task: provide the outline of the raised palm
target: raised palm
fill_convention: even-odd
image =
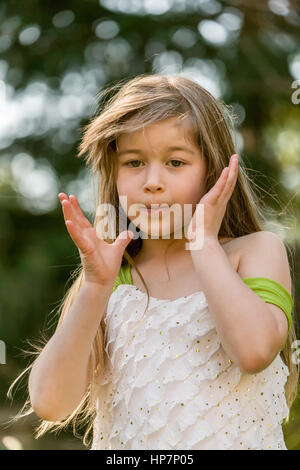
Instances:
[[[112,283],[118,274],[121,264],[122,257],[125,249],[131,239],[130,232],[127,231],[121,232],[115,241],[111,244],[98,237],[95,229],[84,215],[74,194],[69,197],[64,193],[59,193],[59,198],[61,203],[66,226],[70,236],[77,247],[79,252],[84,270],[86,281],[96,283],[100,285],[108,285]],[[126,238],[120,238],[124,236],[125,232]]]
[[[219,231],[226,209],[228,201],[231,197],[237,181],[238,173],[238,155],[234,154],[230,158],[229,166],[224,168],[220,176],[214,185],[200,200],[195,210],[188,227],[187,238],[191,240],[195,241],[199,235],[197,232],[197,226],[203,230],[204,240],[210,238],[217,240]],[[200,215],[201,211],[200,206],[204,206],[204,227],[201,222]]]

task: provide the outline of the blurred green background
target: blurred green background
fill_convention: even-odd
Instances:
[[[32,360],[20,351],[29,349],[27,340],[37,342],[43,330],[50,339],[58,320],[55,311],[70,284],[68,279],[79,260],[77,249],[67,233],[57,195],[61,191],[75,194],[87,216],[91,215],[93,200],[91,172],[80,159],[75,158],[82,128],[97,111],[97,92],[121,79],[129,79],[141,73],[183,74],[197,81],[214,95],[229,104],[236,117],[234,139],[253,183],[259,186],[261,196],[270,210],[267,229],[276,233],[294,250],[293,270],[296,296],[294,315],[299,316],[299,274],[300,246],[299,242],[300,122],[300,2],[291,0],[248,1],[186,0],[25,0],[5,0],[0,3],[0,337],[6,349],[0,368],[0,444],[2,448],[23,449],[84,449],[83,444],[69,430],[58,435],[48,433],[37,441],[32,432],[40,420],[33,414],[8,427],[3,424],[20,409],[26,397],[27,375],[15,391],[13,402],[6,395],[10,385]],[[283,428],[288,450],[300,450],[300,404],[298,399],[292,408],[290,420]]]

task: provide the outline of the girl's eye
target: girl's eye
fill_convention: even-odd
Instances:
[[[184,165],[184,162],[177,160],[171,160],[172,162],[176,162],[181,164]],[[178,167],[178,165],[175,165],[175,167]]]
[[[128,164],[128,166],[133,163],[139,163],[142,161],[137,160],[133,160],[126,163],[127,166]],[[174,159],[170,161],[172,162],[176,162],[180,164],[184,165],[184,162],[177,160]],[[137,168],[139,166],[135,166],[134,164],[133,168]],[[175,167],[179,167],[179,165],[175,165],[174,167],[177,168]]]
[[[133,160],[128,162],[127,161],[126,165],[129,165],[133,163],[138,162],[138,163],[141,161],[137,160]],[[138,168],[135,166],[133,166],[133,168]]]

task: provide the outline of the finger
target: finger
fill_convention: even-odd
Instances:
[[[66,221],[66,217],[68,218],[69,213],[68,208],[66,213],[65,204],[62,203],[65,201],[69,202],[68,196],[64,193],[59,193],[59,195],[58,195],[61,205],[63,213],[65,219]]]
[[[61,202],[63,201],[61,200],[68,199],[68,196],[64,193],[59,193],[58,196]]]
[[[76,212],[70,200],[68,199],[63,199],[61,203],[62,204],[65,220],[72,220],[74,224],[78,225],[81,229],[81,230],[85,228],[86,228],[86,226]]]
[[[67,195],[64,193],[59,193],[59,194],[58,196],[61,203],[65,200],[69,201],[67,200],[69,200]]]
[[[124,230],[126,231],[121,232],[113,243],[112,245],[118,246],[119,247],[123,250],[125,250],[126,247],[132,239],[134,235],[132,231],[128,230]]]
[[[225,167],[222,171],[222,172],[219,178],[213,187],[209,192],[209,199],[211,203],[216,203],[223,192],[224,188],[225,187],[229,171],[229,167]]]
[[[238,174],[238,160],[237,155],[233,155],[230,162],[230,169],[226,183],[223,193],[223,197],[226,198],[230,198],[235,186]]]
[[[67,220],[71,220],[73,219],[72,210],[71,212],[71,207],[70,203],[68,199],[63,199],[61,203],[64,217],[66,223]]]
[[[80,207],[77,199],[76,196],[72,195],[70,195],[69,199],[70,199],[73,209],[74,207],[75,214],[76,214],[83,225],[83,226],[88,228],[92,226],[91,225],[90,223],[83,213]]]
[[[238,155],[235,154],[230,157],[229,167],[224,168],[219,179],[215,185],[212,190],[212,194],[210,199],[212,203],[216,203],[220,198],[226,198],[230,197],[234,188],[238,172]]]
[[[78,248],[84,253],[88,252],[90,245],[80,234],[80,233],[76,226],[72,220],[66,220],[66,225],[70,236],[77,247]]]

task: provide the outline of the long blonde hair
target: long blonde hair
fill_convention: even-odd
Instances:
[[[234,121],[227,105],[216,99],[206,90],[194,81],[179,75],[168,76],[153,74],[142,74],[124,83],[120,82],[105,89],[98,96],[100,105],[96,115],[84,129],[83,136],[79,146],[78,157],[85,155],[86,164],[91,166],[94,174],[98,179],[98,185],[96,206],[105,203],[114,205],[117,217],[116,229],[118,237],[119,217],[119,202],[116,184],[116,140],[121,134],[136,131],[146,126],[171,117],[189,117],[197,144],[205,157],[207,165],[205,193],[215,184],[225,166],[228,166],[230,156],[236,152],[233,140]],[[263,230],[266,219],[267,209],[260,198],[254,191],[254,182],[249,178],[240,160],[238,179],[233,193],[229,201],[219,232],[219,237],[239,237]],[[89,445],[88,439],[96,412],[95,402],[99,383],[104,369],[104,348],[99,332],[94,339],[92,350],[95,367],[92,379],[81,402],[71,415],[61,421],[53,422],[42,420],[36,431],[36,439],[48,431],[59,431],[72,423],[74,436],[78,425],[84,424],[86,431],[83,438],[84,445]],[[285,391],[288,407],[291,408],[296,397],[299,374],[299,369],[292,360],[291,345],[296,339],[294,319],[284,350],[280,354],[290,372],[285,387]],[[70,276],[75,280],[66,293],[58,309],[59,318],[57,328],[72,305],[83,283],[83,269],[81,263]],[[132,239],[125,251],[122,260],[122,265],[128,263],[136,269],[146,289],[148,296],[146,311],[149,303],[149,292],[145,282],[134,261],[134,257],[142,249],[142,238]],[[14,421],[33,412],[29,397],[20,412],[10,421]],[[13,386],[34,365],[35,361],[17,377],[8,390],[8,398]],[[100,237],[99,228],[101,221],[95,210],[93,223]],[[107,233],[101,237],[109,243],[115,238]],[[33,345],[36,350],[32,353],[38,356],[44,347]],[[291,295],[294,302],[294,289]],[[131,221],[127,218],[127,227]],[[48,340],[43,339],[44,346]]]

